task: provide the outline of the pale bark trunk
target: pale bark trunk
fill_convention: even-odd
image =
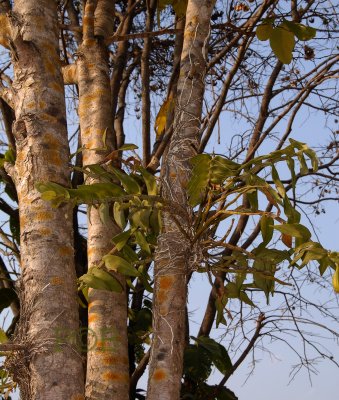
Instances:
[[[147,400],[176,400],[180,398],[180,394],[185,338],[185,310],[187,298],[187,279],[194,266],[193,257],[197,249],[191,247],[191,243],[187,236],[182,233],[169,214],[163,214],[163,231],[160,236],[156,255],[153,312],[153,325],[154,333],[151,356]],[[206,56],[210,27],[210,19],[215,1],[203,0],[189,0],[186,15],[186,22],[177,97],[173,136],[167,156],[163,165],[162,194],[165,199],[176,203],[188,217],[177,217],[182,227],[189,233],[191,212],[187,200],[187,184],[191,171],[190,158],[196,153],[205,83]]]
[[[83,154],[83,166],[100,163],[112,149],[113,144],[111,98],[108,59],[108,54],[103,38],[110,34],[109,27],[113,27],[113,19],[110,24],[107,18],[107,14],[114,18],[114,2],[103,0],[88,2],[85,9],[84,30],[83,41],[78,51],[77,72],[79,92],[79,114],[82,146],[86,148]],[[125,290],[122,294],[92,289],[89,293],[89,303],[88,326],[89,330],[87,364],[86,391],[86,400],[128,399],[129,395],[128,353],[127,338],[127,298]],[[118,233],[118,229],[113,222],[102,223],[98,211],[92,206],[88,216],[88,260],[89,268],[99,264],[103,256],[112,249],[112,238]],[[124,288],[125,282],[123,277],[116,275]],[[88,185],[98,180],[86,179]],[[103,22],[100,16],[106,16]],[[98,33],[102,38],[95,37]],[[106,12],[100,13],[100,9]],[[95,21],[93,19],[95,9]]]
[[[69,157],[63,84],[60,67],[56,2],[45,0],[16,0],[12,20],[12,54],[14,69],[13,88],[16,94],[13,98],[16,118],[13,129],[16,140],[17,158],[14,168],[9,165],[7,167],[15,182],[19,201],[21,237],[21,265],[22,269],[21,286],[21,314],[16,340],[27,348],[25,355],[18,355],[14,369],[19,376],[22,399],[38,400],[84,399],[84,387],[83,364],[79,348],[74,341],[78,333],[79,326],[74,259],[72,225],[72,210],[68,205],[53,210],[49,203],[41,200],[40,195],[35,188],[35,183],[51,181],[67,186],[70,182]]]

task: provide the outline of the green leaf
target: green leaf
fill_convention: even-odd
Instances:
[[[145,252],[146,254],[151,255],[152,252],[151,251],[149,244],[141,231],[137,230],[134,234],[136,239],[137,244],[140,246],[141,250]]]
[[[261,232],[263,238],[263,242],[265,245],[269,243],[273,236],[273,233],[274,219],[270,217],[263,215],[261,218],[260,222],[260,226]]]
[[[217,329],[220,323],[226,325],[226,321],[224,317],[224,309],[228,301],[227,295],[222,297],[217,297],[215,304],[217,313],[216,320],[216,325]]]
[[[141,189],[138,183],[129,175],[110,165],[109,170],[113,172],[120,181],[122,185],[128,194],[139,194],[141,193]]]
[[[299,212],[292,206],[290,201],[288,197],[286,196],[283,201],[284,201],[284,210],[285,214],[288,218],[288,224],[295,223],[299,223],[301,218],[301,216]]]
[[[103,261],[104,261],[107,268],[114,271],[122,274],[126,276],[132,276],[136,277],[140,275],[139,273],[131,264],[121,257],[112,255],[107,255],[103,257]]]
[[[138,146],[134,144],[125,144],[121,146],[118,150],[121,151],[134,150],[138,149]]]
[[[110,208],[107,202],[100,204],[98,211],[99,213],[100,219],[103,223],[104,224],[108,224],[111,220],[110,214],[109,212]]]
[[[261,41],[265,41],[269,39],[270,39],[271,36],[273,31],[273,26],[270,24],[261,24],[263,25],[259,25],[256,30],[256,34],[257,38]]]
[[[148,230],[150,221],[150,217],[151,209],[138,209],[136,210],[130,210],[130,221],[132,226],[136,228],[140,228],[146,231]]]
[[[272,170],[272,178],[276,187],[277,190],[280,196],[283,198],[286,196],[285,188],[280,179],[277,171],[274,165],[271,166]]]
[[[186,14],[188,0],[172,0],[172,5],[176,15],[180,18],[184,17]]]
[[[114,219],[116,223],[121,229],[125,229],[127,222],[125,216],[125,211],[121,204],[117,202],[115,202],[113,208],[113,213]]]
[[[122,287],[120,284],[112,275],[105,271],[96,267],[92,267],[87,274],[85,274],[79,278],[79,282],[87,287],[99,290],[106,290],[116,292],[122,292]]]
[[[104,201],[108,200],[113,197],[118,197],[122,196],[126,194],[121,187],[113,183],[107,183],[94,183],[90,185],[80,185],[75,189],[69,189],[68,191],[71,197],[72,198],[76,199],[78,203],[82,203],[89,204],[95,201]]]
[[[224,374],[232,368],[232,363],[227,351],[224,346],[217,342],[213,339],[205,336],[201,336],[198,338],[194,338],[200,347],[201,346],[208,352],[209,356],[213,363],[220,372]]]
[[[186,347],[184,355],[184,375],[190,379],[195,382],[202,382],[208,379],[212,369],[212,362],[206,350],[200,346],[190,344]]]
[[[41,198],[45,201],[50,201],[52,204],[52,206],[57,207],[64,202],[66,202],[70,199],[70,195],[68,190],[62,186],[56,183],[50,182],[46,183],[36,183],[35,187],[41,194]]]
[[[14,149],[10,147],[5,153],[4,156],[4,160],[9,163],[14,164],[16,159],[16,154]]]
[[[306,242],[307,241],[311,238],[311,234],[309,230],[304,226],[298,223],[294,223],[292,224],[288,224],[276,225],[275,224],[274,229],[278,230],[282,233],[298,238],[299,238]]]
[[[129,262],[133,264],[134,263],[138,261],[138,256],[134,250],[128,245],[126,244],[123,248],[121,252],[124,258]]]
[[[156,179],[153,174],[152,174],[145,169],[141,167],[138,168],[138,169],[143,177],[144,180],[147,188],[148,195],[157,195],[158,191]]]
[[[132,232],[131,230],[127,230],[127,231],[121,233],[115,236],[112,240],[115,245],[115,248],[119,251],[123,250],[122,249],[126,244],[131,236]]]
[[[8,338],[4,330],[0,328],[0,344],[4,344],[4,343],[8,342]]]
[[[239,295],[239,299],[246,304],[252,306],[250,307],[255,307],[255,305],[250,299],[246,293],[245,291],[241,291]]]
[[[290,31],[294,33],[297,38],[302,41],[307,41],[313,39],[316,35],[316,29],[312,27],[307,26],[303,24],[285,20],[284,22],[288,27]]]
[[[202,200],[210,184],[217,185],[222,185],[226,179],[235,175],[239,169],[240,165],[226,158],[219,156],[213,156],[206,154],[200,154],[190,159],[193,166],[192,172],[192,176],[188,184],[188,192],[190,205],[195,206]]]
[[[270,45],[273,51],[276,56],[281,62],[285,64],[289,64],[292,60],[293,55],[292,54],[295,44],[295,40],[294,35],[283,22],[282,24],[273,29],[273,31],[270,36]]]
[[[92,267],[88,273],[99,279],[104,280],[108,288],[108,290],[115,292],[120,292],[122,291],[122,287],[119,281],[113,276],[108,272],[100,268],[94,267]]]
[[[251,208],[253,211],[257,211],[259,206],[258,203],[258,192],[256,189],[252,189],[254,190],[251,190],[246,193],[248,201],[249,201]]]

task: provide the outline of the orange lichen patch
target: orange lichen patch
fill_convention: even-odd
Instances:
[[[166,379],[167,375],[165,370],[161,368],[157,368],[159,369],[156,369],[152,377],[153,379],[153,380],[157,381],[161,381],[165,379]]]
[[[103,381],[108,382],[118,381],[123,382],[128,382],[129,380],[129,378],[127,374],[109,371],[105,372],[104,372],[101,377]]]
[[[41,228],[40,227],[39,232],[42,236],[47,236],[52,234],[52,230],[48,228]]]
[[[85,39],[83,43],[85,47],[86,46],[88,47],[92,47],[96,44],[96,40],[94,39]]]
[[[45,141],[52,147],[55,148],[59,148],[60,146],[60,142],[56,135],[52,133],[46,132],[44,136]]]
[[[58,253],[63,256],[68,256],[73,255],[73,248],[68,246],[62,246],[58,247]]]
[[[76,394],[72,396],[71,399],[72,400],[85,400],[85,397],[83,395],[79,394]]]
[[[33,101],[31,101],[26,104],[26,108],[31,110],[35,108],[36,107],[36,103]]]
[[[54,81],[48,84],[48,88],[49,87],[54,90],[58,92],[63,93],[64,91],[63,85],[60,84]]]
[[[47,105],[46,102],[42,101],[39,101],[39,108],[41,109],[46,108]]]
[[[50,280],[51,285],[58,286],[58,285],[62,285],[64,283],[64,279],[60,277],[52,277]]]
[[[59,120],[56,117],[49,114],[43,113],[41,113],[40,116],[41,119],[45,121],[47,121],[51,123],[55,123]]]
[[[170,275],[168,276],[160,276],[159,279],[159,288],[162,290],[166,290],[173,286],[174,280],[174,276],[170,276]]]
[[[49,150],[51,151],[46,152],[46,156],[48,164],[56,166],[60,166],[63,165],[63,160],[61,159],[59,151],[53,150]]]
[[[44,212],[40,211],[39,213],[38,211],[34,214],[34,218],[35,220],[44,221],[49,221],[53,219],[54,219],[54,213],[50,212]]]
[[[45,59],[44,64],[45,70],[51,74],[51,75],[55,75],[57,68],[56,69],[56,64],[48,59]]]
[[[92,91],[91,93],[87,95],[83,95],[81,98],[81,108],[88,106],[91,103],[97,101],[102,100],[102,97],[106,97],[104,96],[107,95],[107,90],[99,89]]]
[[[117,365],[115,364],[123,365],[127,365],[128,361],[128,358],[126,357],[120,356],[116,356],[111,354],[103,353],[103,356],[101,357],[102,363],[103,365],[108,366]]]
[[[167,297],[167,292],[163,290],[159,290],[158,293],[157,298],[160,304],[164,303],[166,301]]]
[[[89,324],[90,323],[97,321],[99,318],[98,314],[93,313],[89,313],[88,320]],[[97,344],[98,346],[98,343]]]

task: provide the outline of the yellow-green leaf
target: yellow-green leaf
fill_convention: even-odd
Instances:
[[[261,24],[263,25],[259,25],[256,30],[256,34],[257,38],[261,41],[265,41],[269,39],[270,39],[271,35],[273,31],[273,28],[271,24]]]
[[[173,0],[172,5],[176,15],[180,18],[180,17],[184,17],[186,14],[188,0]]]
[[[290,31],[294,33],[297,38],[302,41],[307,41],[313,39],[316,35],[316,29],[302,24],[291,21],[285,21],[285,23],[288,27]]]
[[[285,64],[289,64],[292,60],[292,51],[294,50],[295,42],[295,38],[293,33],[289,30],[287,26],[283,23],[277,27],[273,29],[273,30],[270,36],[270,45],[273,51],[276,56],[281,62]]]
[[[104,261],[107,268],[116,272],[118,272],[124,275],[131,276],[139,276],[139,272],[128,262],[124,259],[120,257],[112,255],[107,255],[103,257],[103,261]]]
[[[157,136],[159,136],[163,134],[165,130],[168,116],[173,111],[174,107],[174,101],[173,96],[169,96],[162,105],[156,118],[154,128],[156,132]]]
[[[333,275],[332,279],[333,287],[336,293],[339,293],[339,264],[336,265],[336,270]]]
[[[8,340],[8,338],[4,330],[0,328],[0,343],[2,344],[7,342]]]

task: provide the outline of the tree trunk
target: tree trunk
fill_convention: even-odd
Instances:
[[[77,71],[79,94],[79,114],[82,146],[86,149],[83,153],[83,165],[99,164],[113,148],[113,142],[111,96],[109,75],[108,52],[103,40],[111,33],[108,28],[113,26],[114,10],[114,2],[106,0],[97,1],[87,1],[85,10],[83,40],[78,52]],[[119,399],[123,400],[129,398],[128,350],[127,341],[127,296],[125,290],[122,294],[90,289],[89,294],[88,335],[87,374],[86,383],[86,399],[91,400]],[[88,214],[88,264],[90,268],[99,264],[104,256],[112,249],[112,238],[120,231],[113,222],[102,223],[98,210],[92,207]],[[124,288],[126,282],[122,276],[116,275]],[[86,178],[87,185],[99,180]],[[111,15],[111,22],[106,19]],[[106,21],[101,20],[105,15]],[[100,9],[106,11],[101,14]]]
[[[34,400],[84,399],[84,383],[83,364],[79,347],[75,341],[78,333],[79,326],[74,259],[72,225],[72,210],[70,206],[63,206],[57,209],[52,209],[49,203],[40,199],[40,195],[35,188],[36,183],[52,181],[68,187],[70,182],[69,157],[63,84],[60,68],[56,1],[42,0],[38,3],[33,0],[17,0],[10,20],[12,27],[12,56],[14,68],[13,97],[16,118],[13,129],[16,140],[17,156],[15,166],[6,165],[16,185],[20,216],[21,240],[21,305],[20,323],[16,333],[16,340],[26,347],[25,358],[21,353],[11,361],[15,362],[13,369],[20,383],[21,398]]]
[[[185,340],[185,310],[187,298],[187,279],[194,266],[193,256],[197,249],[191,247],[189,236],[191,216],[191,210],[187,201],[186,187],[191,171],[190,158],[196,154],[205,82],[206,57],[210,26],[210,18],[215,2],[207,0],[188,0],[186,19],[175,115],[173,135],[168,153],[163,165],[162,194],[165,199],[174,203],[182,212],[177,217],[181,230],[168,213],[163,215],[163,230],[159,238],[156,256],[153,311],[153,324],[154,334],[153,338],[147,400],[175,400],[180,398],[180,391]]]

